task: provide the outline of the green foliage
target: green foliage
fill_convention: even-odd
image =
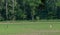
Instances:
[[[39,19],[53,19],[53,18],[57,18],[58,16],[57,16],[57,9],[59,9],[57,8],[59,6],[60,3],[57,0],[7,0],[7,1],[6,0],[0,0],[0,17],[2,17],[0,18],[2,20],[4,19],[4,20],[12,20],[13,18],[16,18],[14,20],[16,19],[16,20],[25,20],[26,19],[26,20],[34,20],[34,19],[38,19],[39,20]],[[7,2],[7,10],[8,10],[8,12],[6,12],[6,2]],[[39,18],[36,17],[38,16]],[[15,1],[13,2],[13,1]],[[9,17],[7,18],[7,17]],[[2,19],[1,18],[2,18]]]

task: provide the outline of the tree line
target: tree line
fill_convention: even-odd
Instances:
[[[0,0],[0,21],[5,20],[35,20],[48,19],[60,19],[60,9],[59,0]]]

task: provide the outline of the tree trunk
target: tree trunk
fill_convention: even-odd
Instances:
[[[14,7],[14,0],[12,0],[13,4],[13,8],[12,6],[13,10],[12,13],[13,11],[13,22],[15,20],[15,16]]]
[[[8,0],[6,0],[6,19],[8,19]]]

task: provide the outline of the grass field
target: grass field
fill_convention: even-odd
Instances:
[[[5,22],[0,22],[0,35],[60,35],[60,22],[56,21],[35,21],[37,22],[33,21],[35,22],[29,21],[3,21]],[[50,25],[52,25],[52,27],[50,29]]]

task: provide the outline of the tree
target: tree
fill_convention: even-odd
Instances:
[[[46,3],[46,11],[49,13],[47,15],[49,16],[46,18],[51,19],[55,19],[56,17],[56,11],[57,13],[56,8],[56,0],[47,0]]]
[[[13,20],[15,20],[15,13],[14,9],[15,5],[14,6],[15,3],[14,2],[16,1],[12,0],[13,4],[12,9],[13,7]]]
[[[6,0],[6,19],[8,19],[8,0]]]
[[[39,19],[37,20],[42,19],[55,19],[59,17],[58,15],[57,17],[57,14],[60,15],[59,12],[59,8],[60,6],[59,5],[60,3],[56,1],[60,1],[58,0],[0,0],[0,20],[16,20],[14,19],[19,20],[32,20]],[[57,12],[57,10],[58,10],[58,11]],[[37,17],[38,17],[38,18],[37,19]]]

